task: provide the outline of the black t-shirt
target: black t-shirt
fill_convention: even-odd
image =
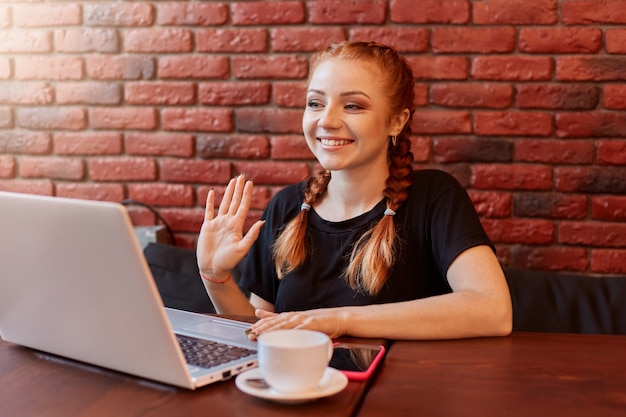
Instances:
[[[397,211],[394,220],[400,241],[398,256],[390,277],[377,295],[373,296],[351,289],[343,274],[354,243],[365,231],[382,218],[386,206],[384,199],[369,212],[345,221],[332,222],[322,219],[313,208],[309,212],[307,229],[309,234],[311,252],[304,266],[278,280],[270,248],[281,227],[298,214],[303,198],[305,182],[289,186],[279,192],[271,201],[261,217],[266,221],[258,239],[247,256],[243,273],[239,281],[239,286],[273,304],[276,312],[305,310],[317,308],[388,303],[417,299],[452,292],[445,275],[453,260],[465,250],[478,245],[492,245],[483,228],[468,194],[451,175],[439,170],[421,170],[413,173],[409,197]]]

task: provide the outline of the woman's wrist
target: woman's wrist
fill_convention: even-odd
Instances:
[[[216,284],[223,284],[227,282],[231,279],[232,279],[232,273],[228,272],[225,278],[223,276],[221,277],[216,276],[215,274],[211,274],[200,271],[200,277],[204,280],[211,283]]]

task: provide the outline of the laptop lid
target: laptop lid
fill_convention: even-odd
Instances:
[[[218,329],[217,339],[252,347],[243,331],[248,325],[233,321],[230,326],[213,325],[214,318],[186,312],[166,311],[135,235],[126,209],[121,204],[0,192],[0,336],[7,341],[65,357],[162,382],[192,389],[201,385],[226,378],[256,364],[256,357],[208,371],[188,367],[175,337],[174,330],[200,338]],[[178,329],[173,329],[167,315],[175,315]]]

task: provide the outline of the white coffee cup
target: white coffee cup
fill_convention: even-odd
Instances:
[[[288,393],[303,392],[317,388],[327,368],[332,355],[332,340],[325,334],[317,331],[298,329],[286,329],[273,331],[261,334],[257,339],[258,343],[257,347],[259,368],[264,379],[270,386],[278,391]]]

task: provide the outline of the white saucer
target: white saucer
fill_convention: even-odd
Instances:
[[[296,403],[309,401],[333,395],[341,391],[347,386],[348,382],[347,376],[335,369],[328,367],[318,387],[309,391],[293,393],[286,393],[278,391],[272,388],[257,388],[246,383],[246,379],[261,378],[261,373],[259,368],[255,368],[244,372],[237,376],[235,382],[237,387],[242,391],[250,395],[272,401],[284,403]]]

